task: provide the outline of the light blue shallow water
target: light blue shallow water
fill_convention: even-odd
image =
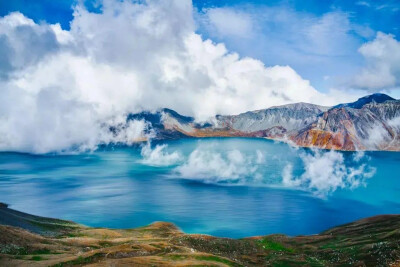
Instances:
[[[117,228],[130,228],[145,225],[155,221],[167,221],[175,223],[185,232],[210,234],[218,236],[237,237],[281,233],[292,235],[317,233],[330,227],[372,215],[400,213],[400,153],[388,152],[370,152],[363,154],[347,152],[316,152],[306,149],[295,149],[285,144],[261,139],[213,138],[209,139],[189,139],[152,144],[152,148],[130,147],[102,148],[92,153],[72,155],[34,155],[14,153],[0,153],[0,201],[11,204],[12,208],[37,215],[68,219],[87,225]]]

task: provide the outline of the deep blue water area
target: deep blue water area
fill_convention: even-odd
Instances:
[[[53,154],[49,155],[36,155],[4,152],[0,154],[0,201],[11,204],[11,208],[37,215],[71,220],[88,226],[118,228],[131,228],[141,226],[157,221],[173,222],[186,233],[200,233],[226,237],[240,237],[278,233],[293,235],[318,233],[331,227],[372,215],[400,213],[400,153],[390,152],[352,152],[322,151],[294,148],[286,144],[263,139],[239,138],[211,138],[207,139],[186,139],[125,147],[103,147],[93,152],[68,155]]]

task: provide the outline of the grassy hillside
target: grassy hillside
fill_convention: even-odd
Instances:
[[[132,229],[111,229],[86,227],[72,222],[34,216],[13,210],[4,205],[0,205],[0,256],[0,266],[391,266],[398,266],[400,262],[400,215],[387,215],[368,218],[331,229],[317,235],[290,237],[283,235],[274,235],[237,239],[220,238],[204,235],[191,235],[182,233],[177,227],[169,223],[157,222],[148,226]]]

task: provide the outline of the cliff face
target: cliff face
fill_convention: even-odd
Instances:
[[[350,150],[400,150],[399,134],[400,132],[400,101],[396,100],[391,100],[381,103],[372,102],[364,105],[360,108],[342,107],[333,108],[321,114],[315,122],[300,130],[295,134],[289,137],[292,141],[301,146],[315,146],[320,148]]]
[[[248,112],[237,115],[222,116],[218,115],[211,121],[203,124],[195,122],[194,118],[181,115],[172,110],[164,109],[154,113],[145,112],[138,114],[130,115],[129,119],[144,119],[151,124],[157,138],[162,139],[189,137],[259,137],[289,141],[304,147],[315,147],[327,149],[350,150],[400,150],[400,101],[383,94],[374,94],[360,99],[352,103],[342,104],[332,107],[327,107],[304,103],[298,103],[273,107],[266,109]]]

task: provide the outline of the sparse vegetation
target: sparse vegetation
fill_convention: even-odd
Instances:
[[[97,262],[107,265],[117,265],[120,261],[127,265],[151,266],[170,265],[179,262],[184,265],[197,266],[223,265],[228,266],[350,266],[354,265],[379,266],[386,266],[400,260],[400,240],[399,236],[400,222],[400,216],[393,215],[370,218],[335,228],[320,234],[311,236],[288,237],[284,235],[272,235],[263,237],[238,239],[218,238],[202,235],[187,235],[181,232],[172,224],[159,222],[154,224],[136,229],[120,230],[113,230],[102,228],[89,228],[77,225],[70,227],[54,227],[50,233],[37,228],[29,228],[29,221],[24,221],[28,226],[28,230],[33,229],[43,235],[32,234],[17,227],[0,226],[0,266],[14,265],[23,266],[30,266],[33,261],[40,261],[44,266],[53,264],[58,261],[54,266],[82,266]],[[31,220],[35,221],[34,225],[46,225],[51,219],[25,215]],[[23,221],[24,215],[18,212],[18,219]],[[8,214],[12,214],[13,210],[6,208],[0,208],[7,210]],[[60,225],[64,225],[63,221],[53,221]],[[74,224],[66,221],[65,225]],[[51,258],[52,264],[47,264]]]
[[[90,256],[84,257],[85,256],[80,256],[73,260],[59,263],[59,264],[54,265],[51,267],[62,267],[79,265],[83,265],[91,263],[100,258],[104,256],[105,255],[101,253],[97,253],[95,254]]]
[[[185,255],[178,255],[172,254],[174,255],[168,255],[168,259],[169,258],[172,260],[177,261],[185,259],[189,256]]]
[[[210,261],[223,263],[229,266],[243,266],[241,265],[236,263],[229,260],[225,259],[215,256],[195,256],[194,258],[198,260],[205,261]]]
[[[27,248],[21,247],[19,246],[11,243],[11,244],[0,245],[0,253],[2,254],[19,255],[27,255],[28,253],[26,249]]]

